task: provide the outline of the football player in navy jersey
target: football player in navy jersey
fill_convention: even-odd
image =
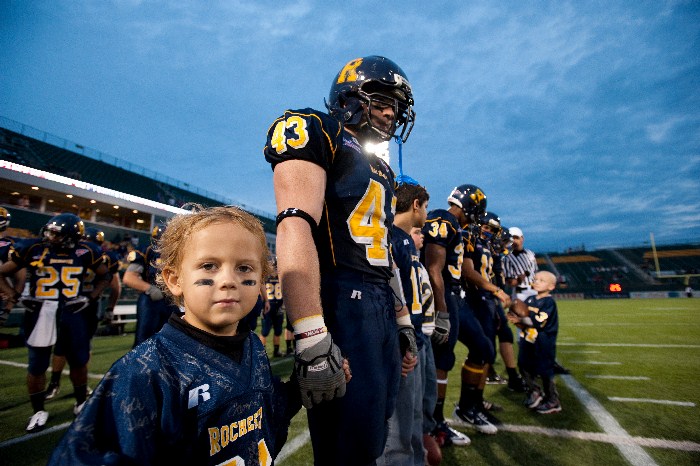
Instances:
[[[273,357],[281,357],[280,348],[280,342],[283,329],[284,319],[282,292],[279,278],[275,267],[266,281],[263,296],[264,305],[262,322],[261,339],[264,345],[266,344],[266,339],[272,329],[273,332]]]
[[[29,356],[27,384],[31,402],[34,412],[25,430],[31,433],[42,429],[47,422],[48,412],[44,410],[46,379],[45,374],[50,362],[52,348],[57,355],[65,356],[70,366],[70,375],[76,400],[73,413],[79,413],[87,397],[87,363],[89,359],[90,338],[87,320],[82,314],[89,301],[96,301],[111,279],[101,253],[94,244],[83,242],[84,224],[76,215],[65,213],[53,217],[42,229],[41,237],[24,243],[21,247],[14,251],[10,261],[0,266],[0,292],[11,296],[10,301],[17,302],[21,295],[8,285],[4,278],[18,269],[27,268],[30,273],[30,297],[22,300],[26,308],[24,326]],[[95,273],[94,288],[88,299],[79,295],[89,270]]]
[[[177,306],[164,299],[162,291],[155,283],[160,255],[152,242],[144,251],[135,250],[131,251],[128,256],[129,264],[123,278],[124,285],[142,292],[139,296],[137,303],[137,320],[134,347],[146,340],[159,331],[173,312],[179,312]],[[165,227],[158,225],[153,228],[151,236],[153,242],[157,241],[163,233]]]
[[[309,425],[316,464],[373,464],[383,451],[387,434],[386,422],[393,412],[401,371],[396,305],[390,280],[399,281],[393,273],[389,242],[389,232],[393,223],[394,175],[387,163],[365,149],[365,144],[387,141],[394,137],[407,141],[415,119],[412,90],[405,73],[396,63],[384,57],[370,56],[349,61],[333,80],[327,105],[330,115],[311,109],[289,110],[273,122],[268,132],[264,154],[274,171],[273,180],[278,211],[277,247],[279,271],[288,318],[292,320],[296,343],[295,367],[304,403],[308,410]],[[351,361],[354,382],[346,387],[340,365],[343,354]]]
[[[496,299],[494,301],[496,305],[496,311],[498,315],[498,322],[497,335],[499,342],[498,349],[507,371],[508,375],[507,384],[510,391],[523,392],[528,389],[523,379],[518,372],[513,344],[514,338],[511,328],[506,324],[507,320],[504,309],[503,302]],[[502,264],[503,256],[507,255],[512,244],[512,239],[507,229],[503,228],[498,217],[493,214],[498,220],[496,228],[499,232],[493,235],[490,241],[493,261],[492,272],[493,270],[492,283],[505,291],[506,282]],[[493,374],[497,380],[501,379],[490,366],[489,380]],[[493,223],[493,219],[489,220]]]
[[[465,292],[465,305],[460,311],[460,339],[470,350],[462,370],[462,387],[459,401],[453,414],[452,423],[461,426],[471,427],[482,433],[493,434],[497,432],[497,427],[490,421],[483,411],[493,408],[494,404],[484,401],[483,394],[489,368],[495,362],[495,350],[494,345],[498,319],[496,299],[508,305],[510,301],[508,295],[501,289],[492,283],[492,268],[493,262],[490,239],[500,231],[500,219],[494,214],[485,211],[469,227],[469,234],[465,243],[466,251],[462,269],[462,279]]]
[[[10,260],[12,252],[15,249],[16,239],[8,236],[2,236],[0,239],[0,266]],[[10,277],[10,281],[15,292],[22,293],[26,279],[26,269],[19,269]],[[0,295],[0,326],[3,326],[7,320],[14,304],[7,300],[4,295]],[[11,215],[6,208],[0,206],[0,233],[5,232],[10,225]]]
[[[469,444],[460,437],[464,435],[451,428],[445,420],[444,409],[449,372],[454,366],[456,358],[454,350],[460,331],[460,309],[463,305],[461,297],[461,279],[464,250],[462,227],[474,223],[476,217],[486,208],[486,196],[480,188],[469,183],[454,188],[448,197],[448,209],[437,209],[430,212],[423,230],[425,244],[420,257],[427,270],[432,288],[435,306],[435,328],[432,339],[437,378],[437,400],[434,416],[437,425],[434,435],[441,445],[465,445]]]
[[[162,260],[157,281],[167,295],[185,310],[183,315],[174,314],[157,334],[132,350],[112,366],[55,450],[49,464],[238,465],[271,465],[285,441],[290,420],[301,407],[298,390],[272,376],[265,349],[256,335],[245,325],[244,316],[251,311],[258,297],[261,284],[270,270],[265,235],[261,224],[254,216],[232,206],[204,209],[195,205],[191,213],[174,216],[158,244]],[[346,363],[342,373],[349,375]]]
[[[86,242],[94,243],[96,249],[102,252],[104,261],[111,276],[109,287],[111,291],[105,315],[111,315],[121,293],[121,281],[119,275],[119,255],[113,251],[102,251],[102,245],[104,241],[104,232],[94,227],[86,227],[84,238]],[[54,354],[52,361],[51,379],[46,390],[46,401],[50,400],[56,397],[60,391],[60,379],[66,363],[65,356]],[[100,309],[100,299],[90,301],[88,306],[80,313],[86,320],[88,327],[87,332],[91,339],[94,335],[98,325]],[[95,274],[89,270],[87,276],[83,283],[81,295],[89,297],[93,291]]]

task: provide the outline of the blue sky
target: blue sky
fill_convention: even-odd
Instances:
[[[585,245],[587,249],[644,244],[652,231],[657,243],[700,242],[700,2],[696,1],[376,2],[113,1],[0,1],[0,115],[272,213],[275,209],[270,170],[262,155],[267,127],[285,108],[321,108],[335,75],[349,59],[374,54],[387,56],[403,67],[414,89],[417,122],[404,151],[404,172],[419,180],[431,192],[431,208],[445,207],[447,194],[457,184],[472,183],[486,191],[489,210],[498,213],[506,226],[522,227],[528,247],[544,252]],[[398,172],[397,146],[391,144],[392,164]]]

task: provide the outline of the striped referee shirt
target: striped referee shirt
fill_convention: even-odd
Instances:
[[[528,249],[524,249],[518,252],[514,251],[507,255],[503,256],[502,263],[504,275],[508,279],[517,279],[518,276],[525,274],[524,280],[516,287],[519,289],[526,289],[531,288],[535,273],[538,269],[534,252]]]

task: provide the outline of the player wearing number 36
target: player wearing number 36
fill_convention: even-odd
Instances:
[[[401,363],[398,324],[403,315],[394,311],[401,306],[393,265],[389,244],[389,234],[393,221],[394,175],[387,163],[365,149],[367,144],[387,141],[394,137],[406,142],[414,122],[412,89],[405,74],[396,63],[384,57],[370,56],[349,61],[333,80],[327,105],[329,114],[310,109],[288,110],[270,126],[264,153],[274,172],[273,178],[278,213],[277,246],[279,271],[288,317],[293,323],[296,343],[295,368],[304,403],[308,410],[309,425],[316,464],[373,464],[383,451],[386,437],[386,422],[393,412],[400,378]],[[346,384],[341,366],[344,357],[349,360],[353,379]]]

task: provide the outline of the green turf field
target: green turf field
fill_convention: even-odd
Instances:
[[[521,403],[523,396],[509,391],[502,385],[487,385],[485,397],[505,407],[497,415],[502,423],[498,435],[486,436],[466,431],[473,443],[466,447],[451,447],[444,450],[443,465],[484,464],[538,465],[584,465],[653,464],[675,466],[700,464],[700,300],[679,298],[659,300],[560,301],[559,361],[573,371],[571,375],[556,378],[564,410],[559,414],[539,415],[524,408]],[[25,386],[26,349],[0,349],[0,465],[44,465],[51,450],[72,418],[72,400],[67,375],[62,379],[63,390],[56,400],[46,403],[51,416],[44,433],[24,436],[24,428],[31,411]],[[276,464],[307,465],[313,463],[303,409],[292,424],[288,442]],[[132,345],[133,334],[95,338],[90,373],[101,374]],[[451,408],[459,395],[459,370],[458,366],[451,374],[447,403]],[[274,359],[273,372],[285,377],[291,370],[291,359]],[[464,348],[458,344],[458,360],[466,356]],[[504,374],[503,364],[499,359],[496,370]]]

